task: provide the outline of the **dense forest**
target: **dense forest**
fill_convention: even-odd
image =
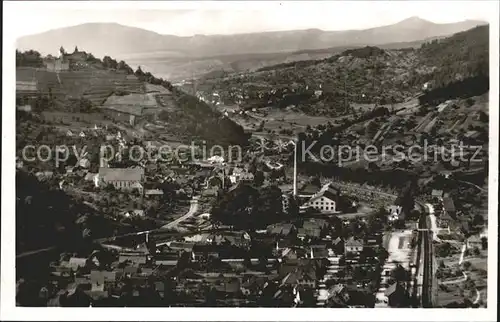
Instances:
[[[444,86],[435,88],[426,92],[418,98],[421,105],[437,105],[449,99],[464,98],[481,95],[489,91],[489,77],[485,75],[479,75],[477,76],[469,77],[463,80],[451,82]]]

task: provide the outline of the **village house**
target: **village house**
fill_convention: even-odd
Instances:
[[[207,236],[206,242],[212,244],[219,245],[223,244],[236,246],[239,247],[250,247],[251,238],[249,234],[243,231],[239,232],[237,231],[235,232],[225,232]]]
[[[245,169],[239,168],[240,167],[235,167],[232,172],[232,173],[229,177],[232,184],[238,183],[239,181],[246,182],[253,182],[254,178],[254,174],[249,172]]]
[[[166,254],[164,253],[159,254],[154,257],[154,261],[155,265],[161,265],[167,267],[172,267],[176,265],[178,261],[179,257],[179,253],[177,252],[172,251],[172,252]]]
[[[321,234],[321,230],[317,228],[299,228],[297,233],[297,237],[302,240],[306,239],[304,238],[309,238],[316,239],[320,238]]]
[[[114,283],[116,280],[117,276],[117,272],[111,271],[102,271],[92,270],[90,273],[90,278],[92,286],[92,291],[105,291],[105,285],[107,284]]]
[[[288,223],[282,224],[284,223],[277,223],[279,224],[274,224],[267,227],[267,230],[268,234],[272,235],[287,236],[294,234],[297,230],[297,228],[292,224]]]
[[[158,189],[147,189],[149,190],[145,190],[145,196],[151,198],[161,198],[164,194],[162,190]]]
[[[319,262],[312,259],[300,258],[298,259],[290,259],[280,264],[278,271],[279,275],[282,276],[281,282],[281,286],[285,285],[298,286],[302,286],[311,288],[315,288],[316,286],[318,275],[317,273],[320,268]]]
[[[288,248],[282,249],[280,254],[279,255],[280,259],[287,260],[295,260],[300,258],[304,258],[306,257],[306,253],[304,249],[296,247],[292,247]]]
[[[124,190],[129,190],[137,189],[141,195],[143,191],[142,184],[144,180],[144,168],[112,168],[102,167],[99,170],[98,177],[98,181],[104,185],[113,185],[115,189]]]
[[[431,193],[431,196],[435,198],[441,199],[443,196],[443,192],[444,191],[440,190],[433,189]]]
[[[221,277],[214,281],[213,285],[216,291],[225,295],[234,294],[236,294],[240,292],[240,280],[237,278],[233,277],[227,278]]]
[[[195,244],[190,242],[170,242],[167,244],[170,249],[177,251],[181,251],[191,253]]]
[[[130,262],[133,266],[137,266],[146,264],[147,260],[147,254],[143,253],[135,252],[136,253],[130,252],[123,252],[119,254],[119,263]]]
[[[89,159],[86,157],[84,157],[77,161],[77,164],[76,162],[75,167],[78,167],[87,169],[89,168],[91,164]]]
[[[304,222],[302,228],[298,229],[297,237],[301,239],[305,239],[306,237],[313,238],[320,238],[323,233],[328,226],[328,224],[325,220],[319,219],[310,219],[305,221]]]
[[[291,239],[280,239],[278,240],[270,243],[274,243],[275,247],[275,250],[273,250],[277,253],[280,253],[283,249],[290,248],[294,247],[294,241]],[[270,236],[271,238],[269,239],[274,240],[275,238],[274,236]]]
[[[82,268],[86,266],[87,264],[87,258],[84,258],[72,257],[66,262],[61,262],[61,266],[70,268],[71,269],[74,271],[76,271],[80,268]]]
[[[35,173],[35,177],[36,176],[38,180],[44,180],[49,179],[53,177],[53,172],[51,171],[42,171],[44,172],[39,172]]]
[[[389,211],[388,219],[389,221],[393,221],[398,220],[400,216],[402,211],[402,207],[399,205],[392,205],[388,207],[388,213]]]
[[[305,272],[299,269],[295,271],[287,274],[281,281],[281,285],[300,286],[311,288],[315,288],[316,282],[315,277],[311,276],[308,271]]]
[[[192,256],[193,260],[197,260],[213,258],[218,258],[220,257],[220,253],[223,249],[224,248],[220,245],[202,244],[194,244],[193,248],[192,249]]]
[[[329,256],[329,252],[326,246],[327,245],[321,244],[317,245],[310,245],[309,256],[309,258],[313,259],[322,258],[328,258]]]
[[[241,282],[240,289],[241,291],[244,296],[255,295],[259,294],[260,295],[262,294],[264,289],[269,286],[269,282],[267,281],[268,277],[258,276],[252,275],[252,276],[245,278],[244,279],[242,284]]]
[[[353,237],[351,237],[344,243],[345,253],[351,253],[358,254],[362,252],[364,246],[362,241]]]
[[[481,235],[473,235],[469,237],[466,242],[467,248],[472,249],[477,247],[478,249],[482,249],[483,242],[481,237],[479,236]]]
[[[97,176],[97,173],[93,173],[89,172],[85,175],[84,180],[87,181],[92,182],[94,181],[96,176]]]

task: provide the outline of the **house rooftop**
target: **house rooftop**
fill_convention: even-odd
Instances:
[[[360,240],[353,237],[351,237],[345,242],[345,246],[357,247],[362,246],[363,246],[363,242]]]
[[[322,187],[312,184],[307,184],[300,188],[299,190],[299,194],[313,195],[317,193],[321,188]]]
[[[92,270],[90,274],[90,278],[93,284],[94,283],[101,283],[105,281],[115,281],[117,276],[117,272],[113,271],[102,271]]]
[[[335,190],[329,189],[322,189],[317,193],[313,195],[310,199],[310,201],[323,197],[327,198],[334,201],[338,200],[339,195]]]
[[[321,230],[318,228],[299,228],[298,231],[298,235],[302,235],[312,237],[319,238],[321,235]]]
[[[267,231],[271,234],[282,235],[289,235],[292,231],[296,229],[296,228],[293,224],[289,223],[286,223],[282,224],[275,224],[267,227]]]
[[[86,265],[87,259],[85,258],[81,258],[73,257],[69,259],[68,266],[75,269],[79,267],[83,267]]]

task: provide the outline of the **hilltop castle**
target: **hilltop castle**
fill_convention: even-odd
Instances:
[[[88,57],[87,53],[83,51],[79,51],[76,46],[73,53],[69,54],[65,52],[63,47],[61,47],[59,53],[60,51],[59,57],[54,57],[50,56],[45,59],[44,60],[47,70],[56,72],[65,71],[69,70],[71,64],[75,64],[82,63],[86,61]]]

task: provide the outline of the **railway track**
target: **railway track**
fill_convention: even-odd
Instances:
[[[433,255],[432,236],[432,232],[428,230],[421,230],[424,253],[423,251],[424,258],[423,273],[422,295],[421,300],[422,307],[427,308],[433,308],[433,283],[434,279],[433,272]],[[422,225],[421,229],[422,228],[428,228],[428,219],[426,215],[421,221]]]
[[[419,277],[418,275],[421,268],[419,263],[421,262],[422,246],[422,231],[418,231],[417,244],[417,253],[415,264],[416,262],[416,271],[414,276],[413,277],[413,285],[411,297],[412,297],[414,305],[419,306],[419,289],[418,285],[419,281]],[[420,229],[420,224],[419,227]]]

